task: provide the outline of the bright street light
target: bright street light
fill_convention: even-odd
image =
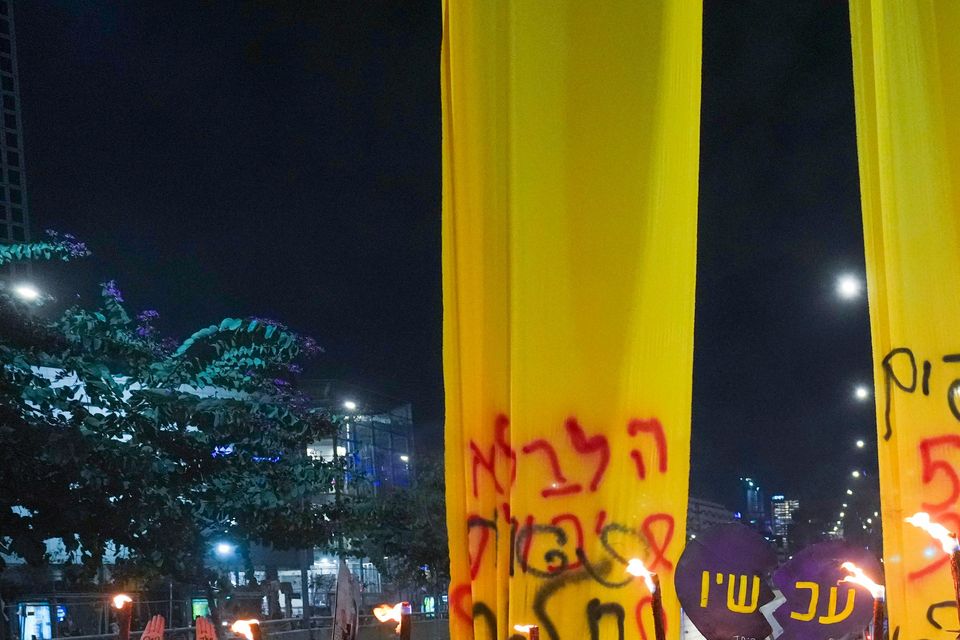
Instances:
[[[859,478],[861,474],[860,475],[860,471],[856,470],[855,470],[850,474],[855,478]]]
[[[31,302],[38,300],[40,298],[41,294],[37,288],[30,284],[17,284],[13,289],[15,295],[24,301]]]
[[[357,409],[357,403],[351,400],[346,400],[343,404],[344,408],[345,408],[350,411],[353,411]]]
[[[854,390],[854,395],[857,400],[864,401],[870,397],[870,391],[867,386],[863,385],[857,385]]]
[[[409,456],[407,455],[400,455],[400,460],[403,462],[409,462]]]
[[[847,489],[846,491],[847,495],[853,495],[853,491],[851,489]]]
[[[856,443],[856,447],[859,448],[864,448],[865,446],[865,441],[863,440],[857,440]]]
[[[836,289],[837,293],[842,299],[849,300],[859,297],[863,287],[862,283],[859,277],[851,274],[844,274],[837,278]]]
[[[219,542],[215,544],[215,552],[218,557],[224,558],[231,557],[234,553],[235,549],[235,545],[227,542]]]

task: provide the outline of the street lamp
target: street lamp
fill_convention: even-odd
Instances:
[[[860,471],[856,470],[855,470],[850,474],[855,478],[859,478],[861,475]]]
[[[228,542],[221,541],[215,544],[214,549],[215,553],[219,558],[224,559],[232,557],[235,551],[236,546]]]
[[[865,441],[861,439],[860,439],[855,442],[857,448],[861,448],[861,449],[865,447]]]
[[[41,293],[36,287],[28,283],[22,283],[13,287],[13,292],[17,297],[26,302],[34,302],[40,299]]]
[[[858,401],[863,401],[867,400],[870,396],[870,391],[867,386],[863,385],[857,385],[854,390],[854,396]]]
[[[838,277],[836,284],[836,290],[839,297],[845,300],[851,300],[859,297],[862,289],[862,282],[858,276],[851,274],[844,274]]]
[[[846,491],[847,495],[853,495],[853,491],[851,489],[847,489]]]
[[[349,411],[353,411],[357,409],[357,403],[351,400],[347,400],[343,402],[343,407]]]

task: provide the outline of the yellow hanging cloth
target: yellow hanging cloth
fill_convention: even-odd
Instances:
[[[948,557],[927,533],[904,522],[904,518],[922,510],[953,531],[960,530],[960,297],[960,2],[949,0],[851,0],[851,17],[859,158],[869,298],[874,356],[885,568],[891,637],[912,640],[919,638],[955,640],[958,623]]]
[[[442,50],[444,345],[446,418],[447,511],[451,558],[451,637],[458,640],[527,637],[515,625],[537,624],[543,639],[654,638],[650,596],[643,581],[625,572],[628,559],[639,558],[662,579],[669,637],[679,638],[679,609],[673,589],[673,569],[684,545],[688,479],[696,250],[701,48],[701,2],[586,2],[581,0],[461,2],[444,1]]]

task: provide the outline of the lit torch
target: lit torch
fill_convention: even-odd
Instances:
[[[409,602],[404,601],[392,606],[384,604],[374,608],[373,612],[375,617],[381,622],[387,622],[394,621],[398,623],[395,632],[400,636],[400,640],[410,640],[411,628],[411,606]]]
[[[650,591],[652,599],[652,612],[654,620],[654,628],[656,640],[665,640],[664,620],[662,598],[658,575],[648,569],[641,560],[635,558],[629,560],[626,570],[631,575],[643,578],[647,588]]]
[[[236,634],[243,636],[248,640],[261,640],[261,631],[259,619],[247,619],[245,620],[237,620],[231,625],[230,630]]]
[[[958,615],[960,615],[960,547],[956,533],[951,531],[944,526],[931,520],[929,514],[924,512],[919,512],[905,519],[910,524],[922,529],[939,542],[944,552],[950,556],[950,562],[955,598],[958,608]]]
[[[113,607],[117,610],[116,614],[118,626],[118,640],[129,640],[130,634],[132,611],[132,600],[127,594],[117,594],[112,600]]]
[[[529,640],[539,640],[539,627],[536,625],[518,625],[520,624],[514,626],[514,630],[523,633],[527,634]]]
[[[863,586],[869,591],[874,600],[873,623],[873,630],[871,640],[883,640],[884,618],[885,587],[873,581],[865,574],[863,570],[851,562],[843,562],[840,567],[851,573],[837,583],[851,583]]]

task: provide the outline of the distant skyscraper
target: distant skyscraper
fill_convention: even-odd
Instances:
[[[793,522],[793,514],[798,510],[800,505],[798,500],[794,499],[788,499],[781,495],[775,495],[771,497],[772,511],[772,527],[774,535],[786,537],[789,531],[789,527]]]
[[[0,242],[16,242],[29,240],[30,234],[27,191],[24,170],[22,125],[21,117],[17,57],[12,0],[0,0],[0,105],[2,109],[3,134],[0,138],[0,203]]]

